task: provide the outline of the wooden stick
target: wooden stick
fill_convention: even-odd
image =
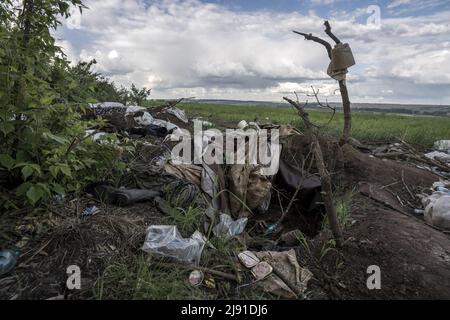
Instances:
[[[152,262],[159,266],[166,268],[171,268],[177,267],[188,270],[198,270],[229,280],[233,281],[237,283],[240,283],[239,278],[234,275],[211,269],[203,267],[199,267],[188,265],[184,265],[176,263]]]
[[[331,177],[324,163],[322,151],[316,134],[313,130],[308,114],[300,104],[286,97],[283,98],[296,108],[300,116],[303,120],[305,124],[305,133],[310,136],[312,143],[312,148],[321,180],[322,184],[322,198],[327,214],[331,230],[335,239],[337,247],[341,247],[343,243],[343,238],[341,229],[339,225],[336,212],[333,201],[333,197]]]

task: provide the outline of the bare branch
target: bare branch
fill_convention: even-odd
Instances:
[[[336,112],[336,108],[329,105],[328,102],[325,105],[319,100],[318,95],[320,90],[319,88],[316,92],[313,86],[311,86],[313,93],[313,95],[307,94],[307,96],[314,97],[318,105],[321,107],[329,109],[333,112],[330,118],[326,124],[320,127],[327,126],[333,120]]]
[[[300,35],[304,36],[306,40],[314,41],[315,42],[321,44],[326,48],[328,55],[331,61],[331,55],[332,47],[330,43],[318,37],[311,35],[313,34],[308,34],[300,32],[294,30],[293,32]]]
[[[330,227],[338,247],[342,247],[343,241],[342,232],[337,217],[336,210],[334,206],[331,177],[325,165],[322,150],[318,138],[311,125],[308,114],[300,104],[286,97],[282,98],[298,110],[299,115],[305,123],[305,133],[311,140],[312,150],[321,179],[322,185],[322,191],[321,193],[324,206],[327,214]]]
[[[341,41],[333,34],[331,30],[331,26],[329,22],[327,21],[326,20],[324,24],[325,26],[325,33],[337,44],[341,43]]]

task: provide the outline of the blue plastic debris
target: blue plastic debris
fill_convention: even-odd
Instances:
[[[20,252],[16,250],[7,249],[5,250],[0,251],[0,275],[2,275],[7,273],[13,269],[17,262]]]
[[[87,217],[92,216],[96,214],[100,211],[99,208],[94,205],[92,205],[88,207],[81,213],[81,217]]]

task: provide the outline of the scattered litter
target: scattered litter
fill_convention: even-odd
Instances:
[[[189,282],[192,286],[196,287],[201,285],[204,279],[204,274],[202,271],[196,270],[194,270],[190,273],[189,278]]]
[[[233,237],[239,235],[243,232],[248,221],[248,218],[242,218],[235,221],[229,215],[225,214],[220,214],[220,222],[213,228],[213,232],[215,236],[220,237]]]
[[[153,124],[162,127],[166,128],[169,132],[178,128],[178,126],[168,121],[163,120],[159,119],[153,119],[155,120],[151,123]]]
[[[450,154],[450,140],[439,140],[434,143],[434,149],[440,151],[447,152],[445,153]]]
[[[151,116],[151,114],[147,112],[143,112],[143,114],[134,118],[134,119],[138,125],[144,126],[148,126],[154,124],[155,119]]]
[[[6,274],[7,273],[13,269],[17,262],[17,260],[19,256],[19,252],[16,250],[7,249],[5,250],[1,250],[0,253],[0,275]]]
[[[257,265],[260,261],[254,253],[250,251],[245,251],[238,254],[238,257],[241,263],[247,268],[252,268]]]
[[[433,152],[426,153],[425,156],[426,157],[429,159],[436,160],[446,163],[450,164],[450,154],[449,154],[442,152],[437,151],[433,151]]]
[[[255,265],[251,270],[252,273],[256,279],[257,280],[262,280],[264,279],[271,274],[273,270],[272,266],[268,263],[264,261],[262,261]]]
[[[182,110],[176,107],[172,107],[164,109],[164,111],[175,116],[176,117],[180,120],[186,123],[188,123],[188,119],[184,110]]]
[[[422,197],[421,201],[424,208],[424,218],[426,222],[432,225],[446,230],[450,230],[450,181],[441,181],[433,183],[433,192],[431,195]]]
[[[207,274],[204,279],[203,283],[206,288],[210,289],[214,289],[216,288],[216,284],[214,279],[211,275]]]
[[[283,242],[290,246],[293,246],[298,245],[302,236],[302,232],[300,230],[296,229],[282,234],[281,239]]]
[[[117,102],[103,102],[101,103],[89,104],[89,106],[96,116],[99,116],[110,115],[114,113],[125,113],[127,109],[128,108],[121,103]]]
[[[87,217],[92,216],[100,212],[100,209],[94,205],[90,205],[92,206],[88,206],[81,214],[82,219],[83,218]]]
[[[270,224],[268,225],[266,230],[264,234],[266,236],[276,234],[280,231],[281,231],[281,227],[280,224],[276,223],[274,224]]]
[[[169,257],[182,262],[198,265],[200,260],[203,249],[205,244],[205,240],[203,236],[199,231],[195,231],[190,238],[183,238],[179,232],[177,226],[159,225],[155,225],[148,228],[146,238],[142,249],[146,252],[165,257]]]
[[[132,105],[128,105],[126,110],[126,114],[133,114],[140,111],[144,111],[148,110],[144,107]]]

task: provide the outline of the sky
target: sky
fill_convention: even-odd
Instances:
[[[306,97],[312,86],[320,91],[320,98],[331,102],[340,100],[337,82],[326,75],[329,60],[324,47],[294,34],[292,30],[310,33],[331,41],[324,32],[323,21],[329,20],[335,34],[345,43],[351,46],[356,62],[347,75],[347,85],[352,102],[450,105],[450,1],[444,0],[203,0],[86,0],[87,9],[81,15],[76,11],[56,32],[57,41],[71,61],[97,59],[96,70],[111,78],[118,85],[129,86],[133,83],[152,89],[152,98],[195,97],[199,99],[221,99],[281,101],[282,97],[295,91]]]

